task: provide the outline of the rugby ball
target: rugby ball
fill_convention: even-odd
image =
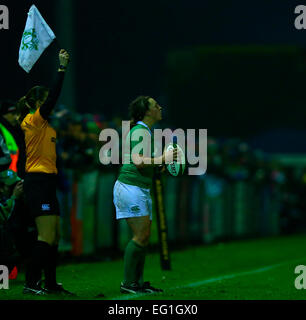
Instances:
[[[167,151],[172,150],[175,148],[179,149],[178,150],[178,154],[180,155],[180,159],[177,160],[179,161],[174,161],[165,165],[166,168],[169,174],[173,176],[178,176],[183,175],[185,168],[185,156],[181,147],[178,145],[174,143],[170,143],[165,149]]]

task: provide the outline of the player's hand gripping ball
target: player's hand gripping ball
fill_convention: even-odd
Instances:
[[[174,159],[172,162],[168,163],[165,164],[166,169],[170,175],[174,176],[176,176],[174,177],[183,175],[185,168],[185,156],[183,151],[181,147],[178,145],[174,143],[169,143],[165,148],[165,152],[171,151],[175,149],[177,149],[177,159]]]

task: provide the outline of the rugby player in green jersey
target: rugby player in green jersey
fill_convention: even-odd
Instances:
[[[124,279],[120,287],[121,293],[138,293],[142,292],[149,293],[162,291],[151,286],[149,282],[144,282],[143,275],[145,260],[147,246],[149,242],[152,218],[152,202],[150,194],[150,190],[153,178],[154,167],[164,163],[170,159],[177,159],[177,149],[165,152],[159,157],[154,158],[153,154],[154,148],[153,133],[151,130],[152,126],[162,119],[162,108],[153,98],[146,96],[139,96],[130,105],[131,129],[123,142],[130,147],[125,149],[124,154],[124,163],[121,169],[113,190],[114,202],[116,209],[116,219],[125,219],[134,236],[127,245],[124,256]],[[141,142],[150,146],[144,150],[137,152],[135,147]],[[144,139],[145,135],[149,139]]]

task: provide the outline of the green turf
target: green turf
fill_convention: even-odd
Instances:
[[[306,290],[297,290],[294,285],[295,276],[294,271],[296,266],[302,264],[306,265],[306,236],[291,236],[289,237],[270,238],[247,241],[243,241],[189,248],[183,251],[172,252],[172,271],[164,271],[160,269],[159,257],[156,253],[148,255],[145,272],[145,280],[150,280],[154,286],[163,288],[165,292],[158,295],[145,295],[141,296],[121,295],[119,291],[119,285],[122,277],[123,267],[123,260],[106,262],[65,265],[58,267],[58,280],[64,283],[64,287],[78,294],[77,299],[125,299],[133,297],[135,299],[198,299],[300,299],[306,299]],[[0,299],[64,299],[61,297],[50,297],[46,298],[25,296],[21,293],[24,279],[23,274],[19,274],[18,279],[10,281],[10,290],[0,290]],[[105,294],[105,298],[97,298],[97,294]],[[269,266],[270,269],[261,269]]]

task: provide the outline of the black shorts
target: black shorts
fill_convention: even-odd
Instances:
[[[60,215],[59,205],[56,194],[56,186],[57,176],[56,174],[36,173],[26,173],[24,181],[24,189],[25,199],[30,212],[30,215],[35,218],[39,216],[52,215]]]

